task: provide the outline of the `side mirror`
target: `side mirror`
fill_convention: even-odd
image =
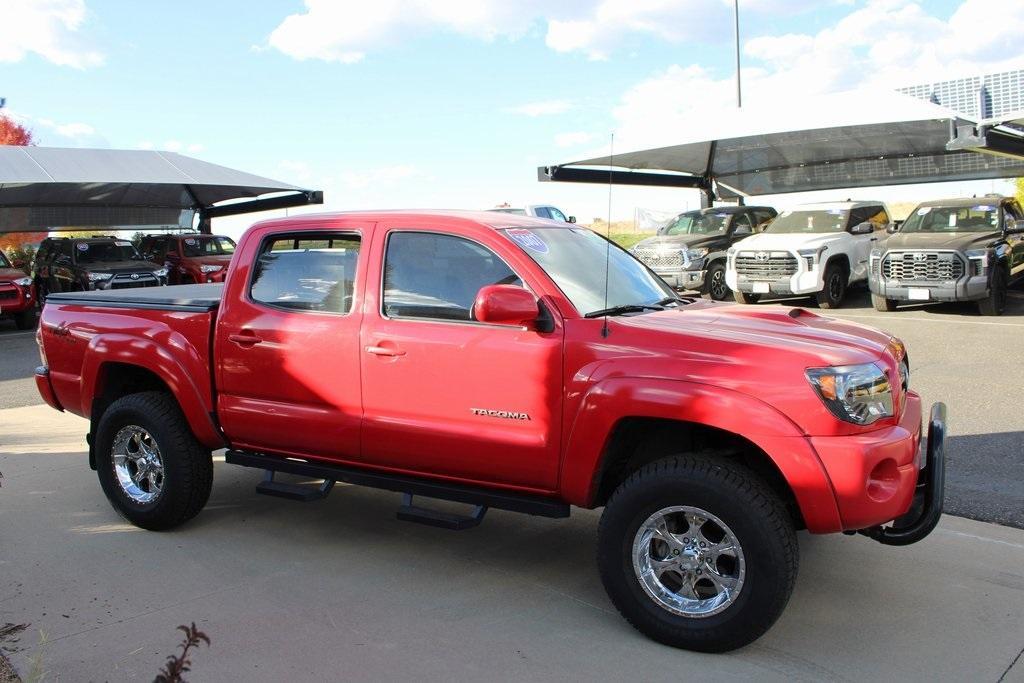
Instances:
[[[903,221],[893,221],[886,229],[887,234],[893,234],[898,233],[902,225]]]
[[[576,222],[576,218],[577,217],[570,215],[567,220],[568,223],[575,224]]]
[[[517,326],[534,327],[540,313],[537,299],[526,289],[513,285],[489,285],[480,289],[474,301],[473,312],[475,320],[486,323]]]
[[[1004,232],[1008,234],[1012,234],[1024,232],[1024,221],[1019,220],[1012,218],[1006,218],[1004,225]]]
[[[865,221],[855,225],[850,229],[850,233],[856,235],[869,234],[874,231],[874,226],[871,222]]]

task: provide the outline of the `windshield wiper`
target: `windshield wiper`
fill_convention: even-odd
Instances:
[[[594,318],[601,317],[606,315],[613,316],[636,312],[641,312],[649,310],[656,311],[665,310],[664,305],[652,304],[626,304],[595,311],[585,314],[584,318]]]

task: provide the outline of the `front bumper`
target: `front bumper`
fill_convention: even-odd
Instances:
[[[655,270],[655,273],[671,286],[676,289],[687,290],[699,290],[703,288],[707,270],[685,270],[663,271]]]
[[[773,295],[803,295],[816,293],[823,290],[823,272],[817,265],[812,269],[807,269],[805,265],[801,264],[800,269],[794,274],[771,280],[747,278],[739,275],[734,269],[728,269],[726,273],[726,284],[735,291]]]
[[[36,304],[32,286],[24,287],[17,285],[4,283],[0,285],[0,315],[14,315],[34,308]]]
[[[906,281],[886,280],[880,275],[874,273],[869,280],[869,288],[872,293],[885,298],[900,301],[922,302],[933,301],[972,301],[986,298],[989,294],[989,281],[987,275],[963,277],[959,281],[914,283]],[[922,290],[926,290],[928,295],[927,299],[916,295]],[[915,290],[915,296],[911,296],[911,290]]]

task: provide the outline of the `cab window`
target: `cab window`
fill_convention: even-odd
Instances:
[[[253,301],[278,308],[299,311],[348,314],[352,307],[356,271],[360,248],[360,238],[357,234],[337,233],[318,233],[314,235],[292,233],[272,236],[264,240],[254,267],[249,296]]]
[[[507,284],[522,286],[522,281],[496,254],[476,242],[451,235],[410,231],[406,232],[393,232],[388,239],[384,270],[383,314],[389,317],[471,321],[473,303],[480,289],[486,285]]]

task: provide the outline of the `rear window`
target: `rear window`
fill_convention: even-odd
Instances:
[[[341,233],[276,235],[264,241],[255,265],[249,295],[256,302],[291,310],[347,314],[352,308],[355,276],[360,248],[360,235]]]

